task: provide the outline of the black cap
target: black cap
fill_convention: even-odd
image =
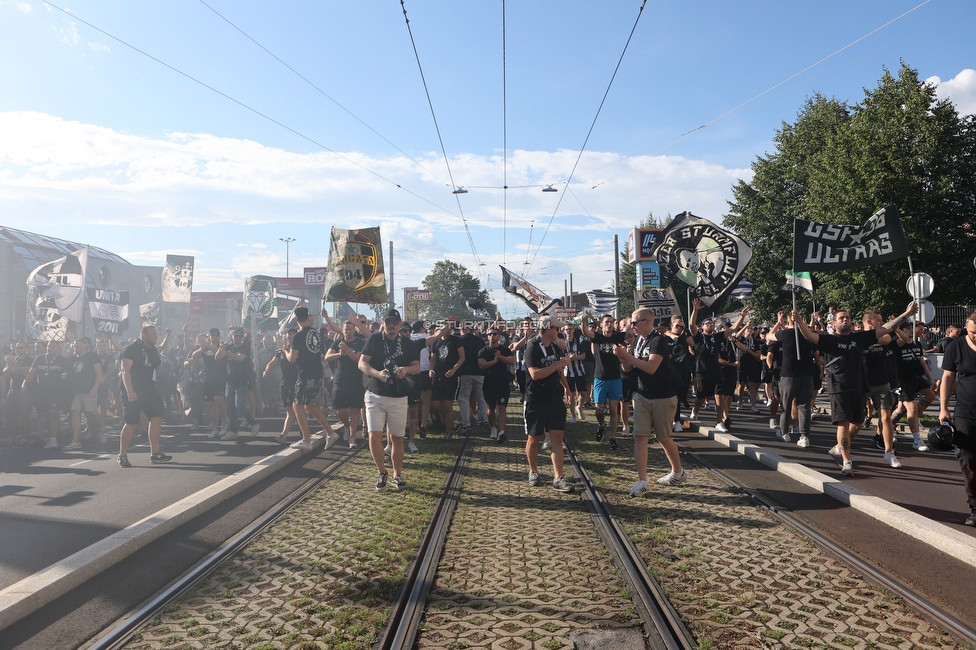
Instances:
[[[384,317],[384,321],[394,319],[401,322],[402,318],[399,311],[395,309],[391,309],[386,312]]]
[[[412,328],[412,332],[417,333],[424,331],[424,325],[423,321],[418,320],[413,323]]]
[[[209,334],[213,336],[214,335],[220,336],[220,332],[219,328],[214,327],[209,330]]]

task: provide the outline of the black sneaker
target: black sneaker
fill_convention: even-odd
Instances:
[[[378,475],[376,483],[376,490],[379,491],[386,489],[388,473],[382,473]]]
[[[161,452],[150,455],[150,462],[153,464],[159,464],[166,463],[172,460],[172,456],[164,454]]]
[[[875,434],[873,438],[873,443],[876,448],[883,450],[885,449],[885,444],[883,436],[880,434]]]
[[[619,449],[619,446],[616,440],[617,439],[611,439],[609,443],[609,448],[611,451],[615,451]]]
[[[458,435],[460,435],[464,436],[470,434],[471,430],[471,426],[469,425],[467,426],[461,426],[459,430],[458,431]]]
[[[730,429],[732,425],[731,422],[731,418],[729,418],[727,417],[724,421],[724,426],[725,424],[726,428]]]
[[[425,439],[427,435],[427,431],[426,427],[420,427],[418,430],[418,435],[421,439]]]
[[[595,436],[596,441],[602,441],[602,440],[604,436],[604,428],[605,427],[601,426],[597,429]]]
[[[393,486],[399,491],[406,489],[407,485],[405,481],[401,476],[397,476],[392,479]]]
[[[127,457],[127,455],[118,455],[118,463],[120,467],[125,468],[131,468],[132,466]]]
[[[507,437],[504,431],[502,431],[498,433],[497,443],[501,444],[507,441]]]

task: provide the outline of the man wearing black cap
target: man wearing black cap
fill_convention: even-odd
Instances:
[[[341,437],[332,428],[317,401],[323,387],[323,348],[320,333],[314,326],[314,319],[309,313],[307,307],[295,307],[294,312],[294,319],[302,329],[294,335],[291,348],[287,352],[287,360],[297,366],[298,376],[295,393],[295,413],[302,435],[302,440],[292,444],[292,448],[307,450],[312,449],[312,445],[307,414],[313,416],[320,423],[327,434],[326,441],[326,450]]]
[[[524,417],[527,436],[526,454],[529,465],[529,485],[534,486],[542,485],[538,470],[538,453],[541,442],[548,431],[551,448],[551,459],[554,471],[553,489],[562,492],[572,492],[573,486],[563,475],[563,437],[565,429],[566,409],[563,401],[565,380],[562,370],[572,362],[555,343],[560,328],[565,324],[552,316],[544,315],[539,318],[539,336],[526,344],[524,359],[527,371],[527,383],[524,407]]]
[[[227,409],[224,395],[226,387],[227,370],[225,361],[216,361],[216,355],[223,345],[219,328],[210,328],[209,337],[201,341],[200,347],[192,353],[191,359],[201,359],[203,363],[203,372],[204,378],[202,399],[205,413],[208,419],[210,428],[209,439],[216,439],[229,433],[229,427]]]
[[[381,490],[386,487],[388,475],[384,464],[383,434],[387,429],[391,438],[391,461],[394,475],[391,481],[397,490],[406,489],[406,483],[402,475],[403,445],[408,413],[407,397],[413,384],[406,376],[414,377],[421,371],[417,346],[408,337],[399,333],[402,318],[396,309],[390,309],[385,316],[381,331],[374,334],[367,340],[359,360],[359,368],[368,378],[365,400],[367,425],[370,451],[378,472],[376,489]]]

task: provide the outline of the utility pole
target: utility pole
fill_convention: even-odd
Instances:
[[[290,243],[297,241],[293,238],[289,237],[287,238],[279,238],[279,240],[285,243],[286,247],[286,278],[289,277],[289,273]]]
[[[393,243],[391,239],[389,243],[389,263],[390,277],[389,300],[389,309],[395,309],[395,292],[394,269],[394,262]]]
[[[619,246],[618,235],[614,234],[614,293],[619,296],[622,296],[620,285],[620,271],[619,264],[620,266]],[[614,310],[614,314],[615,318],[619,318],[619,301]]]

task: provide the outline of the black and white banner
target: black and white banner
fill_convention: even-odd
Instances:
[[[662,289],[659,288],[639,289],[635,291],[635,305],[640,308],[648,308],[656,319],[670,318],[673,315],[680,315],[680,309],[673,290],[670,286]]]
[[[693,293],[709,306],[720,301],[733,291],[751,259],[752,251],[742,239],[707,220],[684,211],[673,220],[659,237],[654,253],[660,265],[667,268],[682,281],[693,288]]]
[[[162,272],[161,281],[161,297],[163,302],[176,302],[189,303],[191,295],[194,269],[194,256],[167,255],[166,264]]]
[[[157,299],[152,302],[140,305],[139,309],[142,326],[149,325],[159,328],[160,324],[160,301]]]
[[[128,328],[129,304],[129,292],[125,290],[88,289],[88,300],[89,312],[93,321],[95,330],[98,333],[121,335],[126,333]]]
[[[592,291],[585,294],[593,310],[598,314],[612,314],[620,303],[621,297],[611,293],[602,291]]]
[[[877,212],[862,226],[828,224],[800,219],[794,221],[794,271],[833,271],[858,268],[908,257],[909,253],[897,206],[889,205]]]
[[[562,300],[554,299],[521,277],[513,273],[501,265],[502,275],[502,286],[505,291],[514,295],[520,299],[534,312],[540,315],[546,313],[555,306],[562,306]]]

